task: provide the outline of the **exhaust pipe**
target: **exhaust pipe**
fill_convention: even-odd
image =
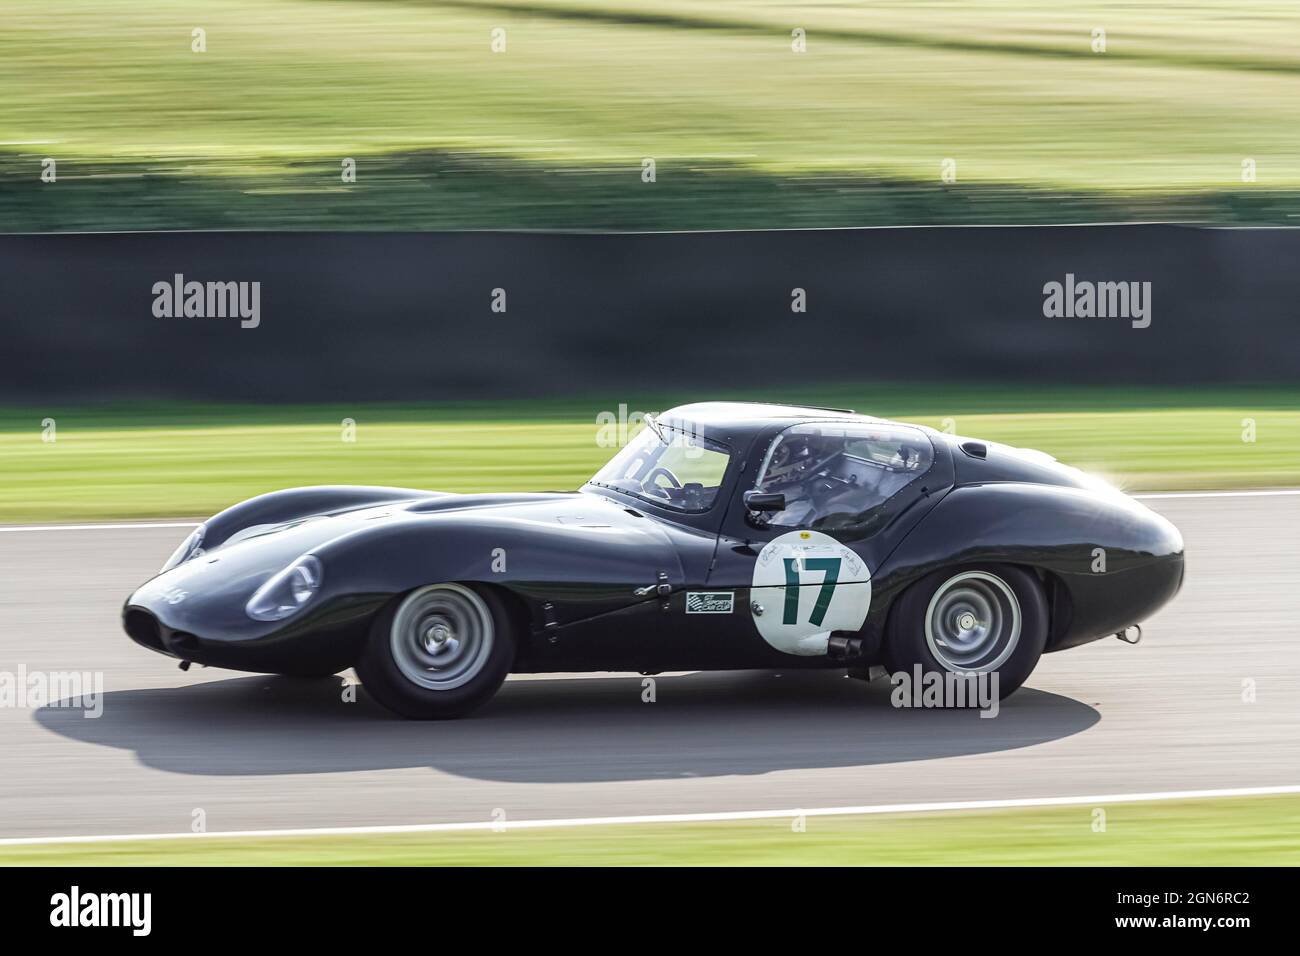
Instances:
[[[1131,625],[1115,633],[1114,637],[1123,642],[1135,646],[1139,644],[1142,638],[1142,629],[1140,625]]]

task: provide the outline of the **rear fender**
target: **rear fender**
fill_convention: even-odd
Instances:
[[[1049,649],[1058,649],[1090,640],[1147,617],[1171,598],[1182,581],[1183,541],[1176,528],[1166,519],[1118,492],[1010,482],[957,487],[919,523],[876,573],[871,620],[882,624],[895,598],[912,583],[940,568],[992,563],[1016,564],[1039,571],[1054,611]]]

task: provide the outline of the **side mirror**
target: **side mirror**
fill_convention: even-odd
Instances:
[[[775,493],[761,492],[754,490],[748,490],[743,495],[743,501],[747,509],[753,512],[779,512],[784,511],[786,507],[784,493]]]

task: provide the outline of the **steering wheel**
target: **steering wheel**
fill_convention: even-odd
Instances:
[[[682,489],[682,483],[672,471],[664,466],[655,466],[642,482],[643,489],[657,493],[663,491],[656,483],[656,479],[661,476],[665,477],[674,489]]]

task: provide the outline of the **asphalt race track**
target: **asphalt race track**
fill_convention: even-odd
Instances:
[[[1188,583],[1174,603],[1149,623],[1138,648],[1109,640],[1044,658],[1029,682],[992,720],[970,713],[894,710],[884,681],[868,685],[836,674],[794,675],[752,672],[660,676],[655,703],[642,703],[639,676],[597,675],[512,678],[488,708],[462,722],[412,723],[389,717],[361,694],[355,703],[343,702],[339,680],[304,681],[195,668],[183,674],[174,662],[133,645],[119,629],[123,597],[154,572],[186,531],[174,528],[0,531],[0,671],[103,671],[105,686],[102,717],[60,707],[0,707],[0,837],[190,831],[193,810],[203,809],[208,831],[490,820],[498,808],[510,819],[747,810],[1293,785],[1300,780],[1300,496],[1172,498],[1148,502],[1180,525],[1188,546]],[[1246,680],[1254,681],[1255,703],[1242,701]]]

